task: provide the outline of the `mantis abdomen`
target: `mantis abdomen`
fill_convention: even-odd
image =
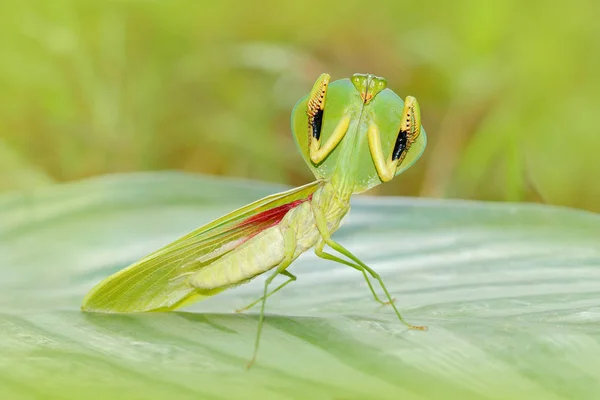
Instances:
[[[310,199],[289,210],[279,223],[260,232],[237,247],[236,251],[227,253],[191,276],[189,280],[190,285],[201,290],[210,290],[241,283],[253,278],[279,265],[286,259],[290,261],[296,258],[302,253],[315,245],[320,235],[316,225],[310,204]]]
[[[236,252],[230,252],[199,271],[190,278],[189,282],[194,288],[207,290],[239,283],[252,278],[278,265],[284,259],[284,237],[278,225],[267,229],[250,239],[238,247]]]

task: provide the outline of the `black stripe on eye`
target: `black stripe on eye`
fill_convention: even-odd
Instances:
[[[321,139],[320,138],[322,122],[323,115],[323,111],[322,109],[318,109],[312,118],[311,124],[312,130],[312,137],[317,140]]]
[[[407,131],[401,130],[400,129],[394,148],[392,155],[392,161],[396,161],[397,160],[401,157],[407,146],[408,135]]]

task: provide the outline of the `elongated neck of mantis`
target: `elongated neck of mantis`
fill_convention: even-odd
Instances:
[[[347,202],[353,193],[355,188],[357,167],[357,161],[356,153],[358,149],[358,143],[359,139],[358,135],[362,110],[358,124],[352,128],[352,131],[347,133],[347,138],[342,144],[341,154],[340,155],[331,180],[334,188],[336,192],[336,196],[343,202]]]
[[[348,170],[343,172],[337,173],[334,174],[331,181],[334,189],[336,193],[336,197],[342,202],[348,202],[353,192],[354,187],[353,174],[351,170]]]

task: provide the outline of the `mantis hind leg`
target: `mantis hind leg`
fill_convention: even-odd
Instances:
[[[343,264],[349,266],[362,272],[364,278],[372,294],[375,301],[383,305],[389,305],[391,301],[382,301],[376,293],[368,276],[366,270],[359,265],[356,264],[331,254],[324,251],[325,242],[321,240],[317,245],[315,249],[315,253],[318,257]],[[396,299],[392,299],[393,302]]]
[[[257,332],[253,354],[251,359],[246,366],[246,368],[250,368],[255,362],[259,347],[261,334],[264,321],[264,315],[266,300],[270,294],[272,294],[284,286],[292,280],[289,280],[270,293],[268,291],[268,286],[278,274],[284,274],[285,270],[293,262],[296,249],[296,234],[294,230],[289,227],[284,234],[284,258],[276,268],[276,270],[266,280],[264,286],[263,295],[259,301],[262,301]]]
[[[236,310],[237,314],[238,313],[245,311],[251,308],[263,300],[269,297],[274,294],[280,290],[288,284],[298,279],[296,276],[286,270],[284,270],[278,273],[288,277],[289,279],[281,284],[266,295],[266,297],[262,297],[256,300],[242,308]]]

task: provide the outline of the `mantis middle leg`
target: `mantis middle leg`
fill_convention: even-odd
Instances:
[[[365,264],[348,250],[332,239],[327,226],[327,222],[323,212],[316,207],[312,207],[317,227],[322,237],[322,241],[341,254],[351,259],[355,263],[343,262],[343,264],[348,265],[358,270],[365,271],[378,281],[386,296],[389,303],[392,307],[398,318],[401,322],[411,329],[426,330],[428,327],[413,325],[407,322],[401,315],[380,276],[373,270]]]
[[[349,266],[362,272],[365,280],[372,294],[375,301],[383,305],[388,305],[391,303],[388,301],[384,301],[380,300],[373,287],[368,277],[366,270],[359,265],[336,256],[324,251],[325,241],[321,239],[317,244],[315,248],[315,254],[321,258],[333,261]]]

